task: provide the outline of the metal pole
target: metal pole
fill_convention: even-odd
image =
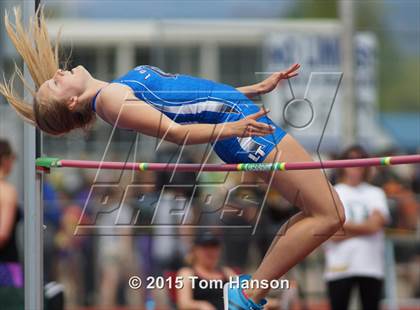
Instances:
[[[4,59],[5,57],[4,48],[1,48],[0,51],[0,70],[2,71],[1,73],[3,74],[5,70],[4,71],[5,63]],[[4,32],[3,29],[0,29],[0,43],[2,47],[5,47],[4,37],[3,39]],[[4,12],[5,8],[5,6],[2,1],[1,3],[0,1],[0,12]],[[3,101],[3,98],[1,98],[0,101]]]
[[[25,309],[34,310],[39,310],[43,309],[43,265],[42,222],[43,218],[42,199],[42,174],[36,172],[35,161],[36,155],[41,153],[37,148],[37,136],[36,129],[30,125],[25,123],[24,126],[24,151],[23,153],[24,165],[24,259],[25,291]],[[29,18],[34,15],[34,11],[39,3],[39,1],[29,0],[23,0],[23,17],[26,24],[29,24]],[[31,81],[30,75],[25,65],[24,71],[25,79]],[[25,89],[25,99],[30,100],[30,95]]]
[[[356,109],[354,73],[355,69],[354,64],[354,5],[353,0],[340,0],[339,5],[339,14],[341,22],[341,53],[343,77],[343,117],[342,121],[343,127],[343,133],[344,135],[343,140],[346,145],[353,144],[357,140],[356,124],[357,120]]]

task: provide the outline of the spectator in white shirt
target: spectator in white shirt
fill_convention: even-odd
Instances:
[[[332,310],[347,310],[353,287],[358,288],[363,310],[373,310],[378,309],[382,293],[382,287],[384,275],[384,245],[385,241],[383,228],[389,219],[389,212],[386,197],[383,190],[368,183],[369,168],[356,167],[339,170],[338,183],[335,188],[345,208],[346,220],[342,230],[325,243],[326,263],[325,276],[327,283],[329,297]],[[366,151],[361,146],[353,146],[344,151],[341,159],[350,159],[368,157]]]

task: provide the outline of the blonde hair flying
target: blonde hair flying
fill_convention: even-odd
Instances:
[[[25,88],[29,90],[34,97],[36,90],[46,81],[52,78],[59,68],[59,35],[53,47],[48,34],[45,18],[42,7],[38,9],[35,15],[31,18],[27,29],[23,26],[21,10],[15,7],[13,10],[14,16],[14,24],[10,21],[8,12],[5,13],[5,19],[4,19],[6,31],[11,41],[27,66],[36,88],[32,89],[24,78],[22,71],[15,64],[15,73],[8,83],[4,77],[4,82],[0,84],[0,92],[6,99],[9,103],[24,120],[35,125],[36,121],[33,105],[26,102],[15,92],[13,85],[16,74],[22,82]]]

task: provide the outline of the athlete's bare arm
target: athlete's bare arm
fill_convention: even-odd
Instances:
[[[126,87],[117,84],[109,86],[100,92],[100,103],[97,107],[97,113],[105,120],[113,124],[120,128],[134,130],[147,135],[157,137],[178,144],[198,144],[211,142],[232,137],[261,136],[269,135],[275,130],[270,125],[256,121],[260,117],[266,115],[269,111],[261,110],[258,112],[238,121],[218,124],[178,124],[150,105],[136,98],[132,92]]]

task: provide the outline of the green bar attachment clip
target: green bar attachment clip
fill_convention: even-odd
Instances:
[[[41,157],[36,159],[36,165],[37,167],[46,168],[48,169],[54,167],[60,167],[60,160],[59,158],[45,157]]]

